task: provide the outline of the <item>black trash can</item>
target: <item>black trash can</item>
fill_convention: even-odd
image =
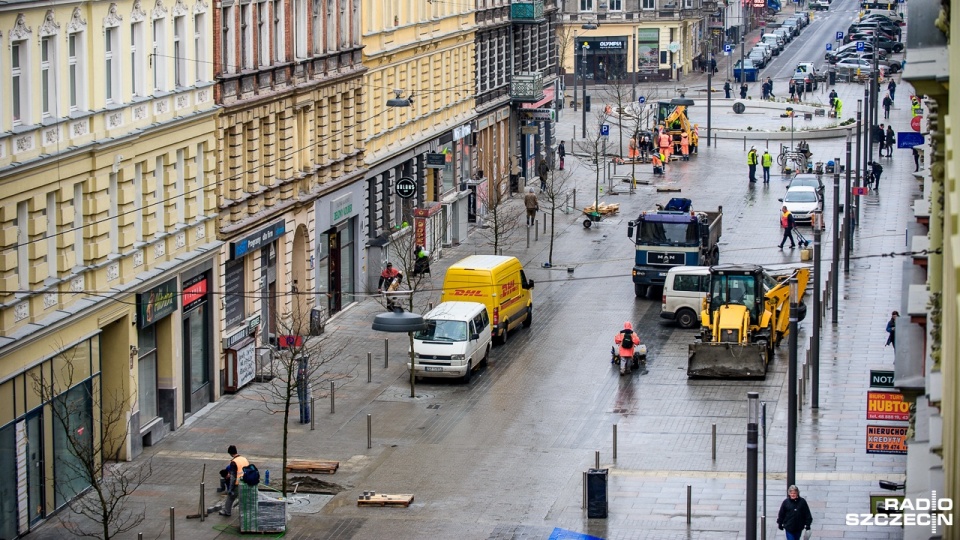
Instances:
[[[588,518],[607,518],[608,512],[607,492],[608,478],[608,469],[589,469],[587,473],[587,512]]]
[[[828,77],[829,83],[831,86],[836,84],[836,74],[837,76],[836,70],[832,69],[828,71]]]

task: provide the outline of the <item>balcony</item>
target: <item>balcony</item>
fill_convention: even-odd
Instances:
[[[512,78],[510,86],[510,97],[513,102],[536,102],[544,99],[543,84],[543,74],[536,72],[524,72],[515,74]]]
[[[526,24],[538,24],[545,21],[544,12],[544,4],[543,0],[524,1],[511,1],[511,21],[515,23]]]

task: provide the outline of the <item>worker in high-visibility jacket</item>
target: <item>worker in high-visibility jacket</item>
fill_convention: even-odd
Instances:
[[[769,184],[770,180],[770,170],[772,165],[773,159],[768,149],[765,149],[764,153],[761,157],[761,164],[763,171],[763,184]]]
[[[688,134],[685,131],[681,133],[680,145],[682,160],[687,162],[689,159],[689,155],[690,143]]]
[[[838,96],[834,101],[834,107],[836,114],[837,119],[839,120],[842,114],[842,101]]]
[[[921,106],[919,100],[916,96],[911,96],[911,107],[912,117],[918,117],[921,113]]]
[[[660,132],[658,143],[661,153],[665,155],[665,159],[669,159],[672,151],[672,137],[667,131],[665,125]]]
[[[653,173],[656,175],[663,174],[664,171],[663,164],[662,154],[658,152],[653,152],[652,157]]]

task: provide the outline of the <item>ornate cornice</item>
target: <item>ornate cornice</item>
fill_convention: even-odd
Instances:
[[[167,8],[164,7],[162,0],[156,0],[154,7],[151,13],[151,19],[161,19],[166,17],[167,12]]]
[[[202,0],[198,0],[195,4],[193,9],[194,13],[206,13],[208,8],[208,4]]]
[[[24,16],[23,14],[18,14],[13,28],[10,33],[10,41],[16,41],[26,39],[33,32],[30,28],[26,26]]]
[[[146,13],[143,11],[140,0],[136,0],[133,6],[130,17],[131,22],[142,22],[146,17]]]
[[[111,3],[108,9],[108,13],[103,21],[104,27],[114,27],[118,26],[122,21],[122,16],[119,15],[117,11],[117,3]]]
[[[175,16],[181,16],[185,15],[190,12],[187,7],[183,2],[183,0],[176,0],[174,7],[173,5],[172,14]]]
[[[82,18],[82,13],[79,7],[75,7],[72,13],[70,21],[68,23],[67,29],[69,33],[79,32],[85,30],[87,24],[86,20]]]
[[[53,10],[48,10],[44,16],[44,20],[39,29],[38,34],[42,37],[56,35],[59,33],[60,25],[56,22]]]

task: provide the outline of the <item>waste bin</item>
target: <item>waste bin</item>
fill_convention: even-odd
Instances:
[[[587,512],[588,518],[607,518],[608,512],[607,494],[608,476],[608,469],[594,469],[590,468],[587,473]]]
[[[832,69],[828,71],[828,76],[829,84],[831,85],[835,85],[836,83],[836,76],[837,74],[835,69]]]

